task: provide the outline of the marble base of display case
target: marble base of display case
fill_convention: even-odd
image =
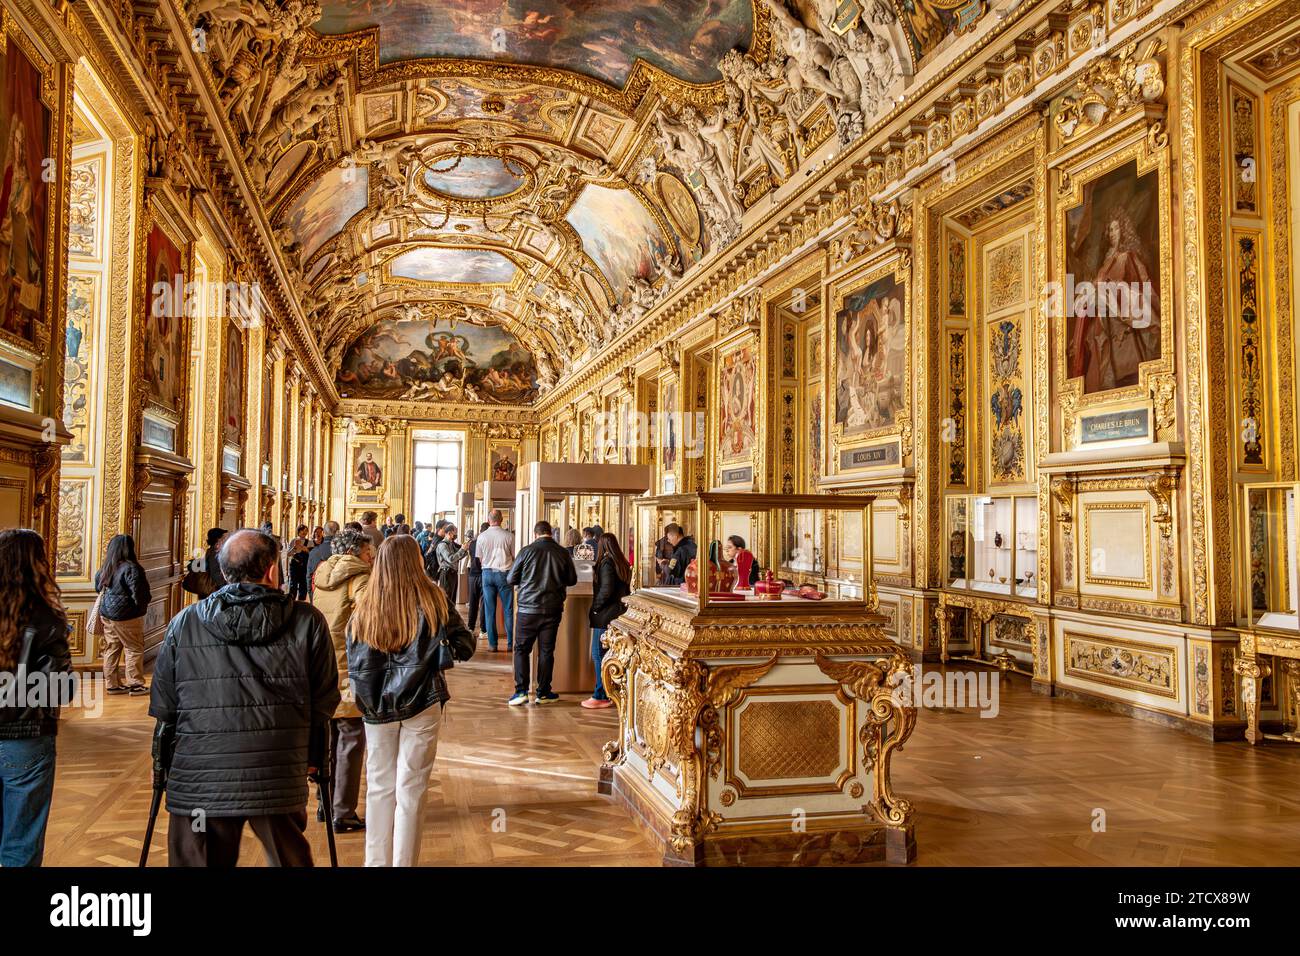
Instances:
[[[865,622],[822,606],[774,607],[768,615],[736,621],[722,608],[700,612],[640,591],[628,598],[629,611],[611,626],[602,670],[606,689],[619,708],[619,736],[606,745],[599,789],[614,796],[658,847],[665,865],[708,866],[765,865],[825,865],[876,862],[909,863],[916,853],[912,806],[891,791],[890,759],[915,727],[916,709],[896,683],[913,672],[909,653],[889,639],[871,613]]]

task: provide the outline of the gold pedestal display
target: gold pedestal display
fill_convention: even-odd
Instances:
[[[821,546],[790,533],[794,526],[820,527],[817,511],[861,512],[864,555],[870,555],[870,496],[769,496],[749,494],[700,494],[639,500],[634,586],[626,613],[608,628],[602,671],[604,686],[619,709],[618,737],[606,745],[599,789],[616,797],[660,848],[667,865],[809,865],[913,861],[916,851],[912,805],[892,792],[890,760],[911,734],[917,715],[909,693],[912,662],[884,633],[870,580],[859,599],[801,597],[788,592],[776,599],[746,591],[710,592],[711,582],[725,575],[724,561],[711,566],[708,543],[740,534],[765,568],[778,567],[790,546]],[[662,514],[673,514],[688,533],[709,529],[700,543],[696,594],[661,583],[654,555]],[[749,536],[735,532],[736,521],[747,525]]]

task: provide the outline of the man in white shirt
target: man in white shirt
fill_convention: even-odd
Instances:
[[[506,582],[507,574],[513,565],[515,554],[514,535],[502,527],[502,515],[499,509],[493,509],[488,516],[489,527],[477,539],[475,552],[482,565],[481,589],[484,621],[490,651],[497,651],[498,643],[496,615],[498,596],[502,602],[504,623],[508,651],[513,651],[514,645],[513,612],[513,590]]]

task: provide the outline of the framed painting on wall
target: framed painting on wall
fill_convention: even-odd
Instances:
[[[835,421],[844,435],[851,436],[891,427],[904,406],[906,374],[906,341],[904,288],[891,272],[846,295],[835,317],[836,366]]]
[[[676,375],[668,374],[659,379],[659,389],[657,441],[659,446],[659,488],[661,494],[675,494],[678,486],[677,472],[680,438],[679,430],[680,422],[678,403],[678,384]]]
[[[272,456],[272,437],[274,424],[273,411],[274,381],[274,361],[265,361],[260,384],[261,392],[261,424],[263,439],[261,447],[264,479],[263,484],[270,485],[269,472]]]
[[[175,414],[181,414],[184,395],[184,372],[187,350],[184,297],[175,295],[175,290],[184,288],[185,282],[183,254],[179,244],[155,221],[148,232],[146,243],[146,284],[142,354],[147,399],[150,403]]]
[[[0,292],[0,335],[11,343],[40,351],[45,345],[50,325],[46,305],[46,287],[51,264],[52,236],[50,185],[54,180],[50,166],[52,155],[52,112],[42,97],[43,75],[12,35],[6,35],[0,74],[0,148],[4,153],[0,170],[0,274],[3,278],[3,288]]]
[[[245,412],[246,348],[244,332],[235,322],[228,322],[222,377],[222,424],[225,442],[242,449]]]
[[[1081,412],[1099,404],[1116,413],[1149,407],[1154,393],[1168,397],[1155,403],[1152,440],[1168,441],[1174,429],[1172,240],[1169,213],[1171,200],[1168,145],[1136,132],[1104,141],[1074,157],[1061,172],[1069,187],[1056,193],[1054,210],[1056,231],[1051,274],[1043,305],[1055,337],[1056,377],[1061,384],[1054,402],[1062,411],[1062,434],[1067,447],[1079,447]]]
[[[489,479],[494,482],[512,482],[516,480],[520,451],[518,445],[511,443],[494,443],[489,444],[489,467],[488,471]]]
[[[1065,273],[1075,293],[1064,301],[1066,322],[1067,377],[1081,379],[1085,395],[1138,385],[1141,364],[1161,359],[1161,313],[1159,181],[1155,171],[1139,175],[1136,160],[1132,160],[1083,185],[1081,202],[1065,212]]]
[[[823,384],[824,405],[830,421],[824,440],[829,447],[827,475],[901,463],[897,437],[903,433],[910,418],[910,360],[909,355],[910,267],[905,257],[895,253],[836,283],[827,341],[829,373]]]
[[[382,437],[374,436],[358,436],[353,443],[351,451],[351,482],[353,491],[352,500],[359,503],[374,503],[382,499],[386,486],[386,443]]]
[[[727,464],[752,461],[756,431],[756,399],[758,366],[756,346],[751,340],[742,345],[725,350],[717,364],[718,375],[719,432],[718,462]]]

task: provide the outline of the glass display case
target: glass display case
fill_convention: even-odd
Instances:
[[[1028,598],[1037,597],[1038,545],[1038,504],[1036,495],[960,495],[946,497],[944,513],[946,550],[945,573],[946,587]]]
[[[599,526],[602,531],[614,533],[625,553],[634,539],[627,521],[629,498],[648,491],[651,468],[647,465],[560,463],[531,462],[519,470],[517,478],[516,504],[519,517],[517,547],[521,548],[532,541],[532,527],[539,520],[547,520],[554,530],[556,540],[563,544],[565,529]],[[594,554],[579,553],[575,555],[581,581],[590,582]]]
[[[636,499],[636,571],[634,582],[636,592],[703,611],[712,606],[721,614],[724,604],[744,616],[765,607],[768,613],[782,600],[782,613],[792,607],[814,605],[865,611],[874,594],[868,575],[860,570],[871,566],[872,495],[774,495],[712,492]],[[817,583],[825,573],[827,528],[836,528],[838,550],[859,556],[860,588],[827,589]],[[668,557],[657,552],[668,524],[678,524],[693,543],[695,557],[686,568],[665,574]],[[736,538],[746,547],[737,548]]]
[[[503,517],[502,526],[509,530],[515,530],[516,487],[514,482],[503,482],[485,481],[476,484],[474,495],[474,527],[476,528],[488,520],[488,513],[494,509],[500,510]]]
[[[1300,493],[1300,483],[1256,483],[1243,485],[1245,524],[1243,581],[1248,582],[1241,612],[1247,625],[1295,631],[1300,629],[1300,606],[1297,602],[1297,594],[1300,589],[1300,570],[1297,566],[1297,497]]]
[[[664,530],[670,523],[681,526],[685,536],[698,541],[694,496],[670,495],[642,498],[635,501],[635,537],[633,549],[633,588],[654,588],[664,584],[669,550],[663,543]]]

